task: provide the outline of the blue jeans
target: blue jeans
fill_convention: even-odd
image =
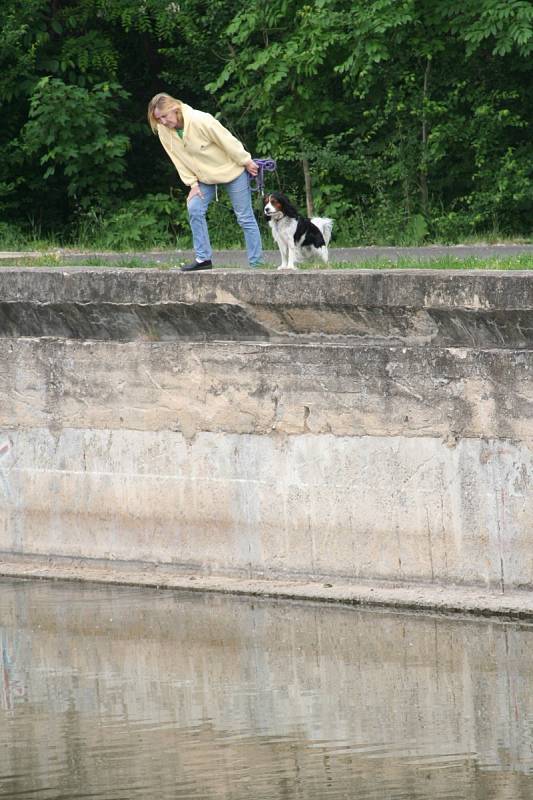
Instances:
[[[228,193],[236,218],[244,233],[249,264],[253,267],[262,264],[262,250],[261,239],[258,224],[253,212],[249,182],[246,169],[242,174],[231,182],[222,184]],[[210,203],[215,196],[216,186],[199,182],[199,187],[204,197],[195,196],[187,205],[196,258],[201,261],[211,259],[212,253],[206,218],[206,214]]]

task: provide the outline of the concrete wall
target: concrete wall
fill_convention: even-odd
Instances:
[[[220,271],[190,275],[161,270],[0,270],[0,552],[164,563],[204,572],[248,576],[365,579],[488,586],[498,591],[533,587],[533,457],[533,275],[526,273],[399,271],[269,273]]]

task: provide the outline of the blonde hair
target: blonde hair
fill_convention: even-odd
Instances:
[[[158,93],[149,101],[147,115],[148,121],[153,132],[156,133],[158,122],[154,115],[156,109],[163,112],[173,111],[177,109],[181,111],[181,101],[180,101],[165,93]]]

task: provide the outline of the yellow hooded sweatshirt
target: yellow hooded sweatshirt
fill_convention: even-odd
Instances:
[[[157,125],[157,131],[160,141],[176,168],[183,183],[192,187],[200,181],[207,184],[221,184],[230,182],[242,174],[245,164],[251,159],[251,155],[246,151],[241,143],[217,120],[210,114],[195,109],[184,103],[180,103],[184,122],[183,135],[182,139],[175,131],[160,124]]]

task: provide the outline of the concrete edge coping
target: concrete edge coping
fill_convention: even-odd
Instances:
[[[204,592],[213,592],[246,596],[323,602],[364,607],[379,607],[400,610],[533,620],[533,592],[517,591],[502,594],[479,587],[458,586],[448,587],[419,584],[389,585],[364,583],[344,583],[337,579],[314,581],[250,578],[206,575],[196,572],[178,572],[169,566],[145,563],[134,567],[117,562],[99,563],[70,562],[63,563],[58,559],[32,556],[28,559],[14,557],[12,561],[4,558],[0,561],[0,576],[6,577],[77,581]]]

